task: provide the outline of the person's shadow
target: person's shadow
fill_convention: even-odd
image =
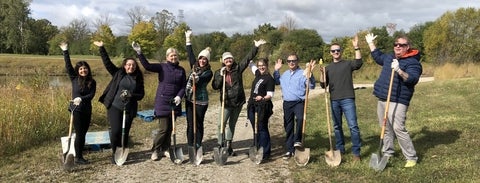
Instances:
[[[434,148],[438,145],[445,145],[454,143],[459,139],[462,132],[458,130],[454,129],[445,130],[439,131],[435,131],[429,130],[427,126],[424,126],[420,131],[419,133],[415,133],[411,135],[412,139],[418,155],[426,154],[429,150],[430,149]],[[423,156],[419,156],[420,160]]]
[[[419,132],[415,132],[410,134],[410,136],[413,141],[414,146],[420,161],[423,157],[422,155],[426,154],[430,149],[434,148],[438,145],[445,145],[455,143],[459,139],[462,132],[458,130],[454,129],[446,130],[439,130],[437,131],[429,130],[427,126],[424,126]],[[378,136],[370,136],[364,139],[362,143],[374,143],[378,144]],[[368,153],[365,154],[371,153],[375,153],[378,149],[378,145],[374,145],[369,149],[365,151],[361,150]],[[396,148],[396,155],[401,154],[401,150]],[[396,139],[394,143],[398,143]]]

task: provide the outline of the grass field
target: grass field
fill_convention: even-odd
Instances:
[[[292,167],[298,182],[431,182],[480,182],[480,154],[478,150],[480,139],[478,120],[480,116],[478,109],[480,105],[480,94],[475,90],[480,84],[479,78],[470,78],[422,83],[418,85],[407,115],[407,126],[419,157],[419,164],[413,168],[403,168],[405,161],[396,141],[396,153],[383,172],[376,172],[368,166],[371,154],[378,150],[380,129],[377,121],[376,110],[376,98],[371,96],[372,88],[356,91],[358,120],[362,136],[362,159],[361,163],[352,162],[352,155],[347,152],[351,147],[349,130],[346,131],[347,153],[342,157],[344,162],[338,167],[332,168],[327,165],[324,158],[324,153],[329,147],[325,119],[325,103],[320,99],[312,99],[319,101],[311,104],[308,109],[308,119],[311,119],[307,132],[306,144],[313,148],[311,163],[305,167]],[[344,129],[348,129],[344,122]]]

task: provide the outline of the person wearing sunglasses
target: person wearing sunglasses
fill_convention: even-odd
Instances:
[[[336,149],[340,151],[343,155],[345,152],[345,146],[344,133],[342,127],[342,115],[344,114],[350,131],[352,144],[353,161],[360,161],[360,155],[361,143],[360,130],[357,121],[355,98],[355,94],[353,84],[353,71],[360,69],[363,63],[360,50],[358,46],[358,37],[356,34],[352,40],[352,42],[355,52],[355,59],[352,61],[342,60],[342,51],[341,46],[337,43],[333,43],[330,47],[330,54],[333,59],[332,63],[325,67],[325,71],[321,66],[320,70],[321,74],[320,81],[320,86],[323,88],[329,86],[331,108],[334,131],[336,143]],[[326,81],[324,80],[323,74],[325,74]]]
[[[309,79],[309,87],[314,90],[315,86],[315,78],[310,74],[315,65],[315,61],[311,61],[306,64],[306,69],[304,70],[299,67],[299,57],[295,54],[290,54],[287,58],[288,71],[287,69],[281,76],[279,71],[283,64],[282,59],[278,59],[275,66],[274,74],[275,84],[281,86],[282,91],[284,118],[284,126],[286,134],[285,148],[287,152],[283,155],[283,159],[287,160],[294,156],[295,147],[303,147],[302,141],[302,132],[304,107],[306,96],[306,83]],[[295,123],[295,118],[296,120],[296,126]]]
[[[394,139],[396,137],[403,154],[407,161],[404,167],[414,167],[418,159],[412,140],[405,126],[407,110],[415,90],[415,85],[417,84],[422,73],[422,66],[419,61],[420,57],[419,51],[410,47],[409,39],[405,36],[401,35],[395,38],[393,53],[386,54],[377,49],[373,41],[377,36],[369,32],[365,37],[371,51],[371,54],[376,63],[382,67],[379,78],[375,81],[373,94],[379,99],[377,105],[377,114],[380,125],[382,126],[388,93],[391,75],[394,71],[394,75],[387,117],[388,118],[385,129],[385,135],[383,141],[384,145],[382,149],[384,156],[390,157],[394,155]]]

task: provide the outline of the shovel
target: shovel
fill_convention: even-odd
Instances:
[[[227,149],[225,146],[226,144],[224,134],[224,118],[225,98],[225,86],[226,82],[225,81],[225,77],[226,73],[224,73],[223,76],[222,96],[221,117],[221,131],[220,129],[221,137],[221,143],[220,147],[214,147],[213,151],[214,155],[214,159],[217,164],[219,165],[223,165],[226,163],[228,156]]]
[[[69,126],[69,131],[67,147],[66,152],[63,153],[63,169],[70,172],[74,165],[74,157],[72,153],[70,153],[70,149],[72,136],[73,120],[73,114],[78,105],[74,105],[74,108],[72,109],[71,110]]]
[[[326,151],[325,154],[325,159],[327,164],[333,167],[334,166],[338,166],[341,162],[341,154],[339,150],[333,150],[333,145],[332,140],[330,119],[329,106],[328,97],[327,86],[325,86],[325,92],[324,90],[325,97],[325,101],[327,122],[329,139],[330,147],[329,151]],[[324,73],[323,76],[324,81],[326,82],[326,73]],[[323,70],[326,71],[324,66]]]
[[[254,146],[249,148],[249,157],[256,165],[260,164],[263,159],[263,147],[259,147],[258,144],[258,115],[258,105],[255,105],[255,118],[254,136],[253,138],[254,142]]]
[[[170,148],[169,150],[171,155],[170,157],[172,162],[176,164],[181,164],[183,161],[183,152],[181,148],[182,147],[177,147],[176,142],[175,117],[175,103],[172,99],[171,104],[171,108],[172,126],[172,132],[173,144],[173,148]]]
[[[302,145],[301,147],[295,147],[295,152],[294,157],[295,161],[298,166],[304,166],[308,163],[310,156],[310,148],[305,148],[304,145],[305,134],[306,118],[306,113],[308,104],[309,86],[310,82],[310,78],[307,78],[306,83],[306,90],[304,107],[303,116],[302,132],[302,137],[301,141]],[[312,67],[311,65],[308,69],[309,73],[311,73]],[[312,66],[312,61],[310,63]]]
[[[122,166],[126,161],[128,156],[129,150],[129,149],[125,147],[125,133],[126,117],[126,107],[127,103],[125,100],[124,102],[122,126],[122,131],[121,144],[121,148],[119,147],[118,146],[114,156],[115,162],[118,166]]]
[[[389,158],[388,156],[384,156],[381,151],[383,146],[383,141],[385,130],[387,119],[391,94],[391,93],[395,71],[392,68],[388,92],[387,97],[385,110],[382,125],[380,139],[380,143],[379,147],[378,154],[372,153],[370,163],[370,167],[377,171],[381,171],[385,168]],[[379,156],[382,155],[381,157]]]
[[[203,156],[203,151],[202,146],[199,146],[197,150],[196,147],[196,138],[197,138],[196,134],[197,130],[196,119],[196,84],[195,77],[192,77],[192,86],[193,96],[192,94],[193,100],[193,147],[190,146],[188,149],[189,153],[189,158],[191,163],[197,165],[198,165],[202,162]]]

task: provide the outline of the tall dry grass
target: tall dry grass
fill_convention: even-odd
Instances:
[[[480,65],[471,63],[461,64],[460,65],[456,64],[447,63],[443,65],[436,68],[435,71],[434,75],[435,79],[442,80],[454,79],[463,78],[480,77]]]

